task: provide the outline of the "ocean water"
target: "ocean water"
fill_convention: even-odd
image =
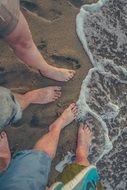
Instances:
[[[77,14],[76,23],[77,33],[80,40],[92,63],[93,67],[88,73],[82,84],[79,99],[77,103],[79,107],[79,120],[86,122],[90,127],[94,133],[94,137],[89,156],[91,162],[97,164],[98,169],[103,183],[106,190],[127,190],[127,0],[99,0],[97,4],[86,5],[82,6],[78,15]]]

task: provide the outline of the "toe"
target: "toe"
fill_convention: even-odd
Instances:
[[[72,77],[73,79],[73,77],[75,73],[75,71],[71,71],[71,69],[68,74],[68,77],[64,80],[66,81],[70,80]]]
[[[60,95],[55,95],[54,98],[57,99],[61,97]]]
[[[87,127],[84,128],[85,132],[91,136],[92,134],[91,130],[90,129],[86,124],[85,126]]]
[[[79,125],[79,127],[85,128],[84,127],[84,123],[82,121]]]
[[[72,79],[74,75],[72,74],[71,74],[68,79],[68,80]]]
[[[89,131],[89,129],[87,125],[84,126],[84,130],[87,134]]]
[[[69,70],[69,73],[74,75],[76,72],[75,70]]]
[[[78,109],[77,105],[75,104],[72,109],[73,112],[77,111]]]
[[[76,105],[73,109],[72,107],[72,112],[74,113],[78,113],[78,109]]]
[[[56,95],[61,96],[61,92],[60,91],[56,91],[55,94]]]
[[[55,98],[55,96],[52,100],[52,102],[56,101],[58,98],[59,97]]]
[[[79,132],[77,133],[80,133],[78,134],[83,133],[84,129],[84,125],[82,124],[80,124],[79,128]]]
[[[76,118],[78,114],[78,110],[74,110],[76,111],[73,111],[74,116],[76,116]]]
[[[69,107],[71,110],[75,105],[75,103],[71,103]]]
[[[56,95],[55,98],[60,98],[62,96],[60,95]]]
[[[58,96],[54,96],[53,99],[53,100],[57,100],[59,97]]]
[[[1,134],[1,138],[6,138],[7,136],[5,132],[2,132]]]
[[[65,82],[69,81],[70,80],[69,76],[66,80],[65,78]]]
[[[68,78],[71,79],[73,76],[74,78],[74,73],[70,73]]]
[[[61,97],[61,95],[55,95],[54,98],[58,98],[57,99]]]
[[[75,121],[77,118],[77,114],[75,114],[74,117]]]
[[[76,72],[75,71],[71,71],[70,73],[73,77],[74,76]]]
[[[88,125],[86,124],[84,124],[84,129],[88,129]]]
[[[61,87],[57,86],[56,87],[55,85],[54,90],[56,90],[60,91],[61,89]]]

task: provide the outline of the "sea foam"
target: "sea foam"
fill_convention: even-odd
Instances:
[[[114,156],[114,151],[118,156],[117,160],[122,155],[119,155],[120,151],[124,152],[122,148],[123,145],[122,142],[126,144],[123,140],[119,140],[124,136],[125,138],[127,131],[124,129],[126,128],[127,116],[126,112],[127,110],[127,52],[127,4],[126,0],[99,0],[98,2],[90,5],[85,5],[81,7],[80,12],[77,16],[76,20],[77,32],[79,38],[84,48],[87,53],[94,68],[91,69],[88,73],[82,84],[79,99],[77,102],[79,109],[79,120],[85,121],[90,127],[93,131],[94,135],[94,139],[91,148],[89,157],[93,163],[103,163],[103,159],[107,159],[107,163],[113,164],[117,166],[116,158]],[[106,189],[110,186],[110,190],[114,189],[116,190],[121,188],[125,190],[126,188],[121,187],[121,183],[117,174],[112,181],[108,184],[106,177],[104,180]],[[124,169],[119,169],[119,176]],[[104,168],[100,168],[100,172],[105,170]],[[127,176],[126,169],[123,175]],[[107,167],[105,174],[109,172]],[[124,161],[121,165],[125,166]],[[116,171],[113,167],[112,172]],[[116,149],[120,146],[120,150]],[[123,153],[122,158],[125,157]]]

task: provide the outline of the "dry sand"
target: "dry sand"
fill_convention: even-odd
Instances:
[[[62,86],[62,97],[57,101],[44,106],[40,105],[31,105],[28,109],[24,111],[23,117],[15,126],[19,128],[14,128],[7,129],[7,133],[9,138],[10,147],[12,152],[13,153],[19,150],[31,148],[40,136],[44,134],[48,131],[48,127],[58,116],[71,102],[77,101],[79,95],[82,82],[91,66],[90,62],[76,34],[76,29],[75,22],[76,16],[79,11],[79,9],[82,4],[80,0],[69,0],[71,1],[63,0],[38,0],[34,1],[37,6],[27,6],[27,10],[22,9],[23,13],[28,21],[34,40],[40,51],[45,58],[50,64],[60,67],[75,69],[76,73],[75,77],[70,81],[66,83],[53,81],[42,77],[38,74],[33,72],[18,59],[5,43],[1,40],[0,51],[0,57],[1,61],[0,70],[0,85],[7,87],[17,92],[26,92],[26,91],[43,87],[50,85],[58,85]],[[58,173],[54,170],[54,166],[59,162],[68,151],[75,151],[76,140],[77,134],[77,127],[74,126],[78,125],[74,122],[65,129],[64,129],[60,137],[60,141],[57,152],[56,157],[52,164],[52,168],[50,176],[50,182],[54,180]]]

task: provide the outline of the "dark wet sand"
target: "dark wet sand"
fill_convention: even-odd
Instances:
[[[19,60],[3,41],[1,41],[0,50],[0,57],[1,61],[0,70],[0,85],[4,86],[13,90],[14,91],[23,93],[29,90],[35,89],[51,85],[58,85],[62,86],[62,97],[57,101],[44,106],[40,105],[31,105],[28,109],[24,111],[23,118],[15,125],[19,128],[14,128],[7,129],[7,133],[9,138],[10,147],[12,152],[13,153],[19,150],[27,149],[31,148],[40,136],[44,134],[48,131],[48,127],[69,104],[73,102],[77,101],[79,95],[82,82],[91,66],[90,62],[81,45],[76,34],[75,21],[76,16],[79,11],[79,7],[82,5],[81,1],[71,0],[70,1],[64,0],[37,0],[35,2],[36,6],[24,5],[30,10],[24,10],[22,7],[22,10],[29,24],[34,40],[40,51],[47,61],[52,65],[60,67],[68,68],[76,70],[76,74],[74,78],[70,81],[66,83],[53,81],[39,75],[33,72]],[[54,166],[59,162],[68,151],[75,151],[77,132],[76,123],[73,123],[64,129],[60,137],[60,141],[57,153],[55,158],[52,164],[52,168],[50,176],[50,182],[54,180],[58,173],[54,170]]]

